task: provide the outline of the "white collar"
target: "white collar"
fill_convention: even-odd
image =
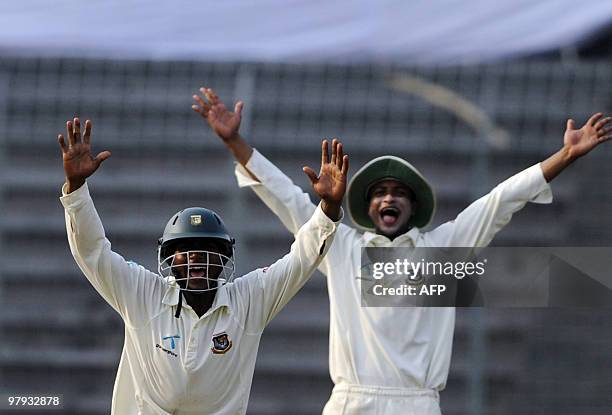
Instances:
[[[405,246],[407,245],[416,246],[416,242],[420,234],[420,229],[413,227],[407,232],[399,236],[392,240],[385,236],[380,234],[373,233],[368,231],[364,233],[362,237],[363,241],[363,246]]]
[[[166,291],[162,300],[162,303],[169,306],[177,306],[179,297],[181,291],[173,276],[164,278],[167,284]],[[214,311],[219,308],[224,307],[230,308],[229,297],[227,290],[227,284],[225,284],[217,288],[215,298],[211,307],[207,312],[207,314]],[[183,301],[182,306],[190,309],[192,308],[187,302]]]

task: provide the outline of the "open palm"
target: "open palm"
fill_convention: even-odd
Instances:
[[[309,166],[302,168],[309,178],[314,190],[322,200],[332,204],[341,204],[346,189],[346,185],[349,162],[348,155],[343,155],[342,144],[335,138],[332,143],[331,160],[328,155],[328,141],[323,139],[322,146],[322,158],[320,171],[318,176]]]
[[[569,151],[571,157],[576,158],[585,155],[598,145],[608,140],[612,139],[612,127],[605,127],[612,120],[612,116],[603,118],[603,113],[596,113],[579,129],[575,128],[574,121],[570,119],[567,123],[567,128],[564,135],[564,145]]]
[[[228,110],[224,103],[221,101],[213,90],[209,88],[200,88],[200,92],[204,95],[206,101],[201,97],[197,95],[192,95],[196,103],[192,105],[192,109],[206,119],[211,128],[222,140],[227,141],[237,136],[241,121],[241,115],[244,102],[240,101],[236,104],[233,112]]]
[[[68,144],[66,144],[63,134],[58,136],[58,141],[62,151],[63,165],[66,178],[70,187],[77,188],[90,176],[97,170],[102,162],[112,155],[109,151],[100,152],[97,156],[93,157],[91,153],[91,135],[92,125],[91,121],[87,120],[85,126],[85,132],[81,140],[80,123],[79,117],[67,122],[67,128]]]

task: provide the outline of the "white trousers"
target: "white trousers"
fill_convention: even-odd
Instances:
[[[365,386],[359,385],[339,384],[334,387],[332,394],[323,411],[323,415],[441,415],[438,391],[428,389],[413,389]]]

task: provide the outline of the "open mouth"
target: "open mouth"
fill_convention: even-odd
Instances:
[[[384,225],[389,226],[393,226],[397,221],[400,214],[400,212],[397,208],[391,207],[388,207],[381,209],[380,212],[381,219]]]
[[[206,271],[204,267],[190,267],[189,274],[191,279],[192,278],[199,279],[203,279],[205,275],[205,271]]]

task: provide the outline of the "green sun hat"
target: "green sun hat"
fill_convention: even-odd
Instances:
[[[354,223],[364,230],[373,231],[375,227],[368,214],[369,202],[367,193],[371,186],[377,182],[389,179],[396,180],[407,186],[414,192],[416,199],[416,212],[409,221],[411,227],[421,228],[427,225],[434,216],[436,205],[436,199],[431,186],[420,172],[409,163],[398,157],[388,155],[376,158],[367,163],[355,173],[348,186],[347,197],[349,214]]]

